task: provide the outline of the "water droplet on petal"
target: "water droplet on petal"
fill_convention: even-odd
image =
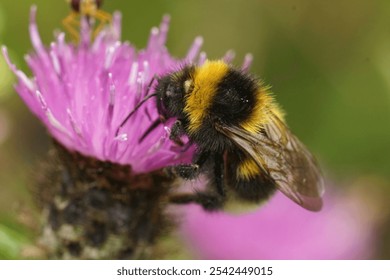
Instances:
[[[128,141],[128,137],[127,133],[122,133],[124,134],[120,134],[116,137],[114,139],[118,141],[123,142]]]

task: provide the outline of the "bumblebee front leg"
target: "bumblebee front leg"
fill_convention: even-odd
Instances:
[[[181,164],[173,166],[166,167],[166,171],[168,175],[176,177],[177,176],[187,180],[193,179],[197,177],[199,175],[200,169],[204,163],[209,159],[210,153],[208,152],[201,152],[197,157],[197,158],[194,163],[188,164]]]
[[[184,144],[182,140],[180,138],[185,132],[182,122],[183,121],[178,120],[177,119],[171,128],[171,131],[169,137],[169,139],[176,143],[176,144],[180,146],[184,146]]]
[[[212,185],[215,189],[193,193],[189,193],[175,194],[170,197],[170,203],[181,204],[195,203],[201,205],[204,209],[209,211],[218,210],[222,208],[225,201],[226,197],[224,182],[224,167],[223,154],[218,154],[214,156],[214,173]]]

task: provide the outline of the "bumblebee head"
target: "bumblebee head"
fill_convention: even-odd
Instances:
[[[185,97],[189,92],[191,78],[191,72],[192,67],[187,67],[183,69],[183,70],[169,74],[160,78],[156,87],[155,92],[157,96],[157,107],[160,114],[167,119],[172,117],[181,118],[184,114],[183,110],[185,105]]]

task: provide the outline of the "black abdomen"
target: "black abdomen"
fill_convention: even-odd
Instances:
[[[258,203],[269,198],[276,190],[274,180],[267,175],[263,173],[257,165],[241,151],[237,150],[238,151],[232,151],[227,153],[226,164],[226,177],[227,187],[234,196],[244,201]]]

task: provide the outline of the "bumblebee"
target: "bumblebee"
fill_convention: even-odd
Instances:
[[[87,17],[89,21],[92,19],[94,19],[98,21],[97,25],[93,32],[93,37],[95,37],[103,28],[106,24],[111,23],[112,16],[108,13],[100,9],[103,3],[103,0],[66,0],[69,4],[72,10],[70,14],[65,18],[63,20],[63,24],[66,29],[72,37],[74,41],[79,41],[79,34],[78,29],[80,26],[80,17]]]
[[[267,88],[257,79],[244,71],[236,69],[222,61],[206,61],[202,66],[187,65],[181,70],[159,78],[154,93],[146,97],[144,101],[153,96],[157,96],[157,107],[162,119],[177,118],[171,129],[170,139],[181,144],[180,136],[187,135],[190,144],[196,144],[197,151],[192,163],[167,167],[167,173],[187,179],[194,179],[200,174],[206,174],[209,178],[209,183],[205,191],[198,191],[193,193],[172,195],[171,203],[196,203],[201,205],[207,210],[223,209],[226,203],[232,199],[244,202],[260,203],[270,197],[277,189],[304,208],[317,212],[322,206],[323,180],[318,166],[313,156],[290,130],[284,122],[283,115]]]

